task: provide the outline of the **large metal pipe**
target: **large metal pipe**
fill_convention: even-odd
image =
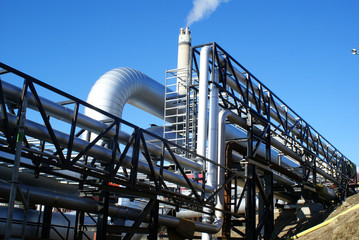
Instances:
[[[282,152],[283,153],[289,156],[299,162],[303,161],[302,160],[301,156],[296,153],[283,145],[280,142],[273,138],[271,138],[271,145]],[[242,118],[235,114],[230,114],[228,117],[230,121],[234,122],[235,123],[244,128],[248,125],[247,124],[246,121]],[[339,182],[323,170],[319,168],[317,168],[317,173],[321,175],[327,179],[338,185],[340,184]],[[292,166],[293,162],[290,160],[286,158],[285,157],[283,163],[289,166]],[[255,135],[260,136],[261,132],[258,128],[254,127],[253,130]],[[262,149],[259,149],[258,154],[262,156],[265,156],[265,152],[262,146]],[[278,157],[274,157],[273,156],[272,161],[278,164],[280,164],[278,160]],[[241,145],[245,146],[245,143],[238,143]],[[272,153],[273,155],[273,150]]]
[[[209,118],[209,127],[208,132],[209,130],[208,139],[208,158],[213,161],[217,162],[218,152],[218,122],[219,104],[218,93],[219,91],[216,85],[212,83],[210,87],[210,95]],[[217,178],[215,170],[217,167],[210,163],[209,163],[207,168],[208,176],[208,181],[210,186],[215,186],[217,182]],[[218,70],[215,68],[212,74],[212,79],[214,83],[218,83],[219,77]]]
[[[46,113],[56,118],[69,123],[74,115],[73,110],[51,101],[45,98],[39,98],[46,111]],[[78,126],[94,132],[95,133],[99,133],[108,127],[106,124],[95,120],[85,115],[79,113],[77,120],[77,124]],[[136,71],[129,69],[122,70],[118,69],[118,71],[127,73],[126,74],[122,73],[121,75],[126,75],[126,79],[116,83],[122,86],[118,89],[126,89],[126,82],[130,85],[137,81],[134,80],[129,80],[139,75],[141,80],[145,82],[139,85],[151,84],[155,81],[143,76]],[[21,93],[21,89],[5,82],[2,82],[2,86],[7,100],[17,103],[19,101]],[[177,156],[177,158],[183,166],[196,170],[202,170],[202,165],[190,160]],[[148,143],[147,146],[150,152],[159,156],[162,153],[161,148]],[[119,133],[119,141],[126,145],[131,135],[121,131]],[[229,125],[230,131],[226,131],[230,138],[237,136],[240,136],[241,132],[240,130],[230,126]],[[28,94],[28,106],[36,110],[37,108],[35,101],[30,91]],[[154,95],[163,94],[159,89],[159,85],[154,85],[153,89],[158,89],[154,91],[154,90],[146,89]],[[279,143],[275,146],[286,153],[291,152],[289,149],[284,147]],[[124,106],[124,102],[121,102],[115,112],[121,113]],[[115,136],[115,129],[110,129],[106,136],[111,137]],[[171,158],[169,153],[165,150],[165,158],[170,160]],[[245,127],[245,121],[238,117],[238,121]],[[130,87],[129,91],[136,91],[140,87]],[[131,100],[131,103],[145,101],[146,99],[139,100],[136,96],[137,101]],[[108,75],[103,75],[112,79],[114,72]],[[147,110],[151,109],[151,113],[155,114],[156,111],[160,111],[159,107],[154,113],[152,108],[148,108]],[[161,101],[157,104],[161,104],[164,101]],[[112,99],[112,95],[107,97]],[[130,94],[127,98],[132,98]],[[134,96],[141,95],[136,93]],[[163,104],[161,107],[163,113]],[[117,79],[118,76],[115,74]],[[162,90],[164,91],[164,86]]]
[[[140,76],[139,78],[143,83],[135,85],[140,86],[148,84],[154,85],[146,90],[154,95],[161,95],[161,98],[164,97],[164,87],[148,77],[140,74],[136,71],[132,69],[126,69],[120,72],[127,72],[122,74],[127,78],[116,83],[120,85],[119,89],[126,89],[126,85],[128,87],[130,92],[136,91],[141,87],[130,87],[125,84],[132,85],[137,81],[131,78]],[[40,97],[40,100],[47,114],[65,122],[71,123],[71,120],[74,114],[73,110],[51,101],[45,98]],[[77,125],[82,128],[89,130],[95,133],[99,133],[103,131],[107,128],[106,124],[95,120],[85,115],[79,113],[77,120]],[[17,104],[19,102],[21,94],[21,89],[3,81],[1,82],[6,99]],[[273,146],[294,159],[301,162],[301,157],[288,148],[283,145],[279,142],[272,138],[271,141]],[[202,170],[202,165],[190,160],[184,158],[180,156],[176,156],[180,163],[184,166],[198,171]],[[229,138],[234,138],[241,135],[241,131],[233,126],[227,126],[231,129],[227,133]],[[162,111],[160,115],[163,117],[163,101],[159,101],[160,108],[156,108],[156,106],[146,108],[146,110],[155,115],[157,111]],[[151,153],[158,155],[162,154],[162,149],[149,143],[146,145]],[[135,100],[131,100],[130,102],[139,106],[145,106],[140,102],[147,101],[136,96],[142,95],[137,93],[126,97],[131,98],[136,95]],[[28,107],[38,111],[34,97],[28,92]],[[119,141],[124,144],[128,142],[130,135],[120,130],[119,135]],[[338,185],[338,181],[322,170],[318,168],[318,173]],[[245,120],[237,116],[232,115],[231,117],[235,118],[239,125],[245,128],[246,124]],[[110,138],[115,135],[115,129],[112,129],[105,135]],[[115,110],[121,114],[124,104],[122,103],[117,105],[118,109]],[[165,159],[171,159],[171,155],[165,150]],[[111,74],[108,76],[105,73],[106,79],[113,75]],[[113,95],[107,97],[113,99]]]
[[[51,137],[49,136],[47,128],[44,126],[26,119],[25,125],[26,129],[26,134],[33,137],[46,141],[51,142]],[[95,158],[100,161],[108,162],[112,157],[112,150],[96,145],[95,145],[91,148],[90,148],[86,154]],[[163,176],[164,180],[175,183],[181,186],[185,187],[189,187],[186,181],[183,176],[179,175],[167,170],[163,170]],[[53,130],[57,140],[62,147],[67,147],[68,145],[69,136],[68,135],[56,130]],[[89,143],[84,140],[78,138],[74,138],[73,145],[73,150],[79,152],[85,148]],[[138,161],[138,171],[147,175],[151,175],[151,171],[149,166],[146,162]],[[14,129],[16,125],[16,117],[8,113],[8,117],[10,128]],[[132,166],[131,162],[131,158],[126,156],[123,162],[123,166],[129,168]],[[190,180],[193,186],[196,190],[201,191],[202,189],[202,184],[194,181]],[[160,168],[155,166],[154,167],[155,175],[160,176]],[[117,152],[116,154],[115,161],[119,161],[121,154]],[[209,192],[215,189],[206,185],[205,190]],[[0,121],[0,128],[4,129],[3,123],[4,122]]]
[[[11,239],[40,239],[42,229],[46,226],[43,220],[42,212],[36,210],[30,209],[25,210],[18,208],[14,208],[14,221],[12,226],[12,230]],[[76,217],[75,213],[66,213],[52,212],[51,217],[51,227],[49,239],[55,240],[56,239],[75,239],[74,232]],[[7,207],[3,206],[0,206],[0,216],[1,220],[6,219]],[[84,219],[84,224],[89,225],[93,225],[96,223],[91,218],[86,216]],[[0,220],[0,236],[5,230],[6,226],[4,222]],[[95,232],[85,231],[86,235],[90,238],[93,239]],[[26,224],[26,228],[24,230],[24,238],[22,238],[23,228],[23,224]],[[23,220],[26,214],[26,222]]]
[[[72,119],[74,115],[74,111],[66,107],[42,97],[40,97],[41,103],[48,115],[60,120],[71,124]],[[80,113],[78,113],[77,122],[77,126],[90,131],[96,134],[99,134],[109,127],[105,123],[96,120],[90,117]],[[139,81],[145,81],[136,85],[136,79],[129,79],[123,80],[116,84],[120,85],[119,90],[126,87],[125,81],[128,81],[129,85],[135,84],[135,86],[140,85],[140,86],[148,84],[153,86],[148,88],[145,90],[152,93],[142,93],[142,95],[149,95],[150,96],[160,94],[163,98],[163,93],[158,89],[158,85],[162,86],[164,92],[164,88],[160,83],[153,84],[155,81],[142,76]],[[22,90],[19,88],[6,82],[2,81],[2,87],[6,100],[15,103],[19,103]],[[199,171],[203,169],[202,164],[193,161],[180,156],[176,155],[177,159],[182,166]],[[162,152],[162,149],[154,144],[147,143],[148,150],[155,155],[161,156]],[[37,111],[39,111],[34,98],[31,92],[27,92],[28,100],[28,107]],[[119,130],[118,135],[118,139],[120,143],[125,144],[129,141],[130,137],[128,133]],[[112,112],[120,114],[123,110],[124,104],[116,104],[116,108],[106,109]],[[113,139],[116,133],[115,128],[111,128],[106,134],[105,137]],[[133,75],[125,75],[128,76],[137,76],[138,70],[133,73],[132,69],[126,69],[117,69]],[[146,101],[146,98],[142,98],[140,101],[138,96],[140,92],[130,96],[136,96],[137,101],[131,100],[133,102],[138,102]],[[165,150],[164,155],[165,159],[172,162],[170,153]],[[163,117],[163,110],[155,107],[153,107],[151,113],[155,115],[157,111],[161,111]],[[158,103],[163,108],[163,99],[159,98],[154,98]],[[112,99],[121,94],[112,93],[115,95],[109,95],[106,97]],[[131,87],[127,90],[133,92],[140,88]],[[95,117],[104,118],[101,113],[94,114]],[[137,106],[145,106],[145,103],[138,103]],[[109,106],[112,104],[106,104]]]
[[[206,144],[207,138],[208,116],[208,71],[209,63],[208,59],[209,57],[209,53],[211,49],[209,46],[206,46],[201,49],[200,66],[199,86],[198,109],[198,124],[197,129],[198,127],[197,136],[197,153],[202,156],[206,156],[206,150],[207,146]]]
[[[60,183],[56,180],[51,178],[40,175],[39,177],[35,178],[33,171],[31,172],[25,172],[21,171],[20,173],[19,171],[19,177],[18,179],[20,183],[25,183],[28,185],[36,187],[44,187],[52,189],[56,189],[59,192],[65,193],[66,194],[79,195],[79,190],[77,185]],[[0,166],[0,173],[1,179],[9,182],[11,181],[12,173],[12,168],[5,166]],[[9,160],[13,160],[14,159],[14,155],[12,154],[8,154],[4,152],[1,152],[1,157]],[[23,161],[23,159],[20,160]]]
[[[139,71],[131,68],[116,68],[107,72],[97,80],[91,89],[88,95],[87,102],[92,105],[116,116],[122,119],[122,112],[126,103],[133,105],[143,110],[148,111],[149,108],[152,114],[160,118],[163,116],[164,102],[163,95],[165,91],[165,87],[161,84]],[[85,107],[85,115],[97,120],[108,120],[107,117],[94,110]]]
[[[120,99],[127,99],[128,102],[151,113],[151,114],[163,117],[163,100],[155,103],[145,104],[148,99],[140,97],[147,95],[151,96],[153,95],[158,97],[150,99],[164,99],[164,86],[134,70],[135,72],[124,70],[125,73],[121,74],[121,76],[125,76],[125,79],[115,83],[120,85],[119,89],[124,90],[114,95],[108,95],[107,98],[112,99],[116,99],[117,95],[125,94],[127,97]],[[67,108],[43,98],[41,98],[41,101],[48,114],[54,117],[69,123],[73,116],[73,111]],[[78,126],[92,131],[98,133],[102,131],[106,128],[106,124],[94,120],[79,113],[78,122],[77,121]],[[14,102],[18,102],[22,90],[13,86],[4,82],[2,81],[5,95],[8,99]],[[301,157],[285,146],[272,138],[273,145],[282,152],[290,156],[297,161],[302,161]],[[338,185],[338,182],[326,172],[318,168],[318,173]],[[132,95],[128,95],[127,92],[142,91],[140,86],[145,86],[150,84],[152,87],[146,89],[146,94],[133,93]],[[129,135],[121,131],[118,138],[124,143],[128,141]],[[234,80],[229,77],[228,84],[235,90],[240,92]],[[32,96],[29,93],[29,106],[35,109],[37,109],[36,105]],[[184,166],[188,163],[195,165],[195,169],[200,170],[202,166],[192,161],[185,161]],[[115,110],[122,113],[122,111],[124,104],[122,100],[120,104],[112,104],[120,109]],[[244,76],[237,70],[234,71],[242,81],[245,81]],[[110,130],[107,136],[114,136],[115,132],[114,130]],[[279,117],[272,111],[271,114],[274,119]],[[158,148],[154,151],[161,155],[161,150]],[[136,78],[140,79],[141,84],[135,84],[138,82]],[[110,78],[111,74],[107,75],[105,73],[106,78]],[[178,157],[179,161],[183,161],[181,157]],[[149,144],[150,152],[151,150],[151,145]],[[220,62],[224,61],[221,57]],[[241,127],[245,127],[244,123]],[[231,131],[227,131],[227,133],[231,133]],[[137,87],[133,87],[134,84]]]
[[[69,209],[77,210],[92,213],[98,214],[100,207],[99,203],[95,200],[90,198],[83,198],[70,195],[59,194],[55,192],[46,191],[37,188],[20,185],[20,191],[25,195],[29,188],[29,202],[35,204],[40,204]],[[119,206],[109,205],[108,211],[108,215],[112,217],[123,218],[130,220],[136,220],[141,213],[141,210],[128,208],[127,207]],[[166,215],[159,215],[158,218],[159,224],[165,226],[172,228],[176,228],[180,223],[180,219],[172,216]],[[210,224],[206,224],[199,222],[195,222],[195,231],[213,233],[220,231],[216,226]],[[0,197],[7,199],[9,195],[10,187],[7,183],[0,181]],[[145,217],[145,221],[149,221],[149,216]]]
[[[59,104],[50,101],[44,98],[40,98],[42,104],[46,110],[47,114],[64,121],[69,122],[73,115],[73,110],[67,108]],[[107,125],[101,122],[97,121],[82,114],[79,114],[78,119],[78,126],[99,133],[105,129],[106,129]],[[8,100],[18,102],[21,93],[21,89],[14,86],[5,82],[2,82],[4,92]],[[183,158],[179,156],[177,158],[183,165],[196,170],[201,170],[202,166],[192,161]],[[149,142],[147,146],[150,152],[160,155],[162,152],[160,148],[156,146],[152,146]],[[126,143],[130,137],[127,133],[120,131],[119,134],[119,139],[124,143]],[[28,106],[34,108],[32,109],[37,109],[34,99],[31,93],[28,93],[29,98]],[[235,134],[236,127],[235,129],[233,126],[231,131],[227,131],[231,137],[238,136],[239,128]],[[115,132],[113,128],[107,133],[109,137],[114,136]],[[170,157],[169,153],[165,151],[165,156],[168,160]],[[42,135],[47,132],[44,130],[43,134],[38,135]],[[101,160],[101,154],[99,157]],[[39,129],[39,127],[34,127]],[[99,146],[94,146],[95,148]]]
[[[127,101],[131,103],[135,106],[144,108],[153,115],[160,114],[163,118],[163,112],[164,86],[136,70],[125,68],[118,68],[110,71],[98,80],[97,87],[92,89],[95,92],[88,95],[96,95],[95,93],[101,89],[99,86],[103,84],[111,84],[116,86],[116,91],[107,92],[105,100],[111,103],[101,103],[100,99],[95,105],[114,114],[122,114],[123,108]],[[74,114],[73,110],[51,101],[45,98],[39,98],[47,114],[60,120],[70,123]],[[107,124],[95,120],[83,114],[79,113],[77,120],[77,126],[96,133],[100,133],[107,128]],[[7,100],[18,103],[21,95],[21,89],[3,81],[2,82],[3,90]],[[178,156],[180,163],[187,167],[198,171],[202,169],[202,165],[182,157]],[[272,140],[275,147],[297,160],[301,160],[300,156],[278,142]],[[153,87],[146,89],[149,96],[156,95],[156,103],[147,104],[146,109],[144,104],[148,99],[140,97],[144,95],[140,87],[150,85]],[[226,132],[229,138],[234,138],[242,135],[240,130],[232,126],[228,126],[229,129]],[[162,153],[161,148],[148,143],[147,146],[150,152],[159,155]],[[33,109],[38,110],[35,101],[30,91],[28,94],[28,106]],[[124,144],[128,142],[130,135],[121,131],[119,133],[119,141]],[[115,134],[115,129],[112,129],[105,135],[111,139]],[[242,127],[246,127],[245,120],[238,117]],[[165,155],[166,159],[170,159],[170,155],[166,150]],[[103,118],[103,114],[94,114],[95,117]],[[116,104],[113,99],[121,99],[120,103]],[[109,86],[103,89],[111,89]],[[159,101],[162,97],[162,101]]]
[[[218,119],[219,128],[218,126],[219,131],[218,136],[219,134],[218,141],[218,149],[219,147],[218,154],[219,162],[221,163],[225,163],[225,146],[226,142],[224,137],[226,133],[226,121],[227,119],[233,123],[237,124],[240,123],[235,120],[242,119],[232,112],[228,110],[221,110],[219,114],[219,121]],[[277,181],[285,184],[290,186],[294,186],[295,182],[281,176],[275,173],[273,173],[273,179]],[[243,143],[239,142],[238,144],[243,146],[246,147],[246,143]],[[265,156],[265,152],[260,152],[261,156]]]
[[[209,111],[209,115],[208,138],[208,149],[207,158],[213,161],[217,162],[218,148],[217,143],[218,145],[218,113],[219,109],[218,100],[218,89],[215,84],[212,83],[210,87],[210,93],[209,100],[210,98]],[[215,187],[217,183],[216,166],[208,162],[207,165],[207,171],[208,175],[207,179],[209,186]],[[213,82],[218,83],[218,69],[213,69],[211,76]],[[206,214],[203,217],[203,222],[210,223],[212,218]],[[202,240],[207,240],[211,239],[211,235],[204,233],[202,236]],[[209,49],[205,49],[208,51],[207,55],[205,59],[208,62]],[[208,71],[208,64],[203,70]],[[207,83],[209,81],[206,79]],[[202,73],[199,74],[202,76]],[[205,87],[208,89],[208,86]]]
[[[285,121],[285,117],[287,117],[288,121],[291,125],[288,125],[288,128],[295,126],[292,131],[296,136],[300,138],[302,134],[301,134],[299,129],[303,127],[301,122],[296,123],[298,120],[294,117],[286,110],[282,108],[281,103],[274,102],[270,98],[271,105],[275,107],[281,115],[280,117],[273,109],[270,110],[270,114],[271,118],[280,123]],[[236,76],[239,81],[245,86],[247,85],[247,79],[238,69],[234,68],[233,69],[228,68],[229,73]],[[227,79],[227,84],[234,90],[238,93],[242,92],[246,92],[242,86],[238,86],[235,80],[228,76]],[[314,143],[318,140],[317,132],[316,134],[311,133],[313,138],[314,142],[310,141],[309,143],[311,147],[315,147]],[[258,87],[255,85],[253,85],[253,92],[259,96],[260,92]],[[222,56],[218,56],[220,64],[225,64],[226,60]],[[326,153],[321,148],[317,148],[320,154],[325,157]],[[332,155],[336,153],[332,149],[328,147],[327,151]],[[255,103],[254,97],[249,96],[249,102]]]
[[[219,117],[219,139],[222,138],[218,143],[219,149],[219,156],[220,162],[222,162],[221,158],[225,158],[224,152],[225,146],[225,139],[223,138],[226,122],[226,118],[233,123],[241,125],[239,124],[243,119],[239,117],[231,111],[227,110],[221,110]],[[295,182],[278,174],[274,172],[273,175],[274,180],[285,184],[289,186],[294,186]],[[320,191],[320,196],[327,200],[332,200],[335,194],[331,189],[323,188],[325,189]],[[317,169],[317,172],[335,183],[337,181],[327,174],[320,169]],[[265,151],[262,146],[259,150],[258,154],[263,157],[265,155]],[[274,194],[276,198],[281,199],[285,201],[288,201],[285,196],[278,195]],[[278,158],[274,158],[271,160],[275,163],[280,164],[278,161]],[[245,147],[245,143],[239,142],[238,144]],[[274,150],[270,153],[273,155]],[[272,139],[271,141],[272,145],[273,143]],[[255,132],[260,130],[257,129]]]

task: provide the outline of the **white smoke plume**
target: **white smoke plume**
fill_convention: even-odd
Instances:
[[[230,0],[194,0],[193,3],[193,7],[190,11],[186,18],[187,22],[186,26],[188,26],[188,27],[193,23],[200,20],[205,17],[207,17],[214,12],[221,2],[227,2]]]

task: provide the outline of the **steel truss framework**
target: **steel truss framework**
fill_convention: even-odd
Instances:
[[[3,134],[0,147],[1,152],[14,154],[16,159],[1,157],[1,163],[11,164],[14,171],[9,199],[9,209],[13,210],[15,199],[24,198],[22,188],[25,184],[18,181],[17,176],[21,169],[31,170],[35,179],[43,175],[54,176],[59,181],[67,181],[78,185],[83,195],[98,199],[98,207],[96,211],[89,212],[74,208],[77,212],[74,233],[75,239],[81,239],[87,237],[85,231],[93,230],[97,232],[96,239],[107,239],[123,232],[127,233],[123,239],[129,239],[136,233],[149,234],[149,239],[157,239],[159,204],[163,204],[169,208],[178,209],[187,209],[202,212],[203,206],[215,212],[214,201],[219,191],[226,186],[219,186],[210,194],[205,195],[206,170],[200,171],[202,178],[195,181],[187,176],[188,170],[183,166],[171,150],[173,144],[164,139],[119,118],[90,105],[83,101],[0,62],[0,74],[2,78],[10,75],[23,82],[22,93],[17,102],[10,101],[2,90],[3,83],[0,84],[1,130]],[[137,199],[135,198],[147,199],[147,204],[130,227],[122,225],[109,225],[107,220],[109,215],[109,209],[111,197]],[[44,99],[39,96],[38,91],[41,87],[66,99],[60,102],[66,104],[67,111],[72,112],[73,116],[69,123],[69,130],[66,137],[69,141],[63,142],[60,133],[52,122],[54,118],[44,106]],[[112,119],[105,129],[95,132],[91,132],[78,126],[79,109],[83,107],[90,108]],[[171,160],[176,166],[185,181],[183,188],[188,191],[166,186],[169,184],[162,175],[168,170],[165,165],[165,154],[169,155]],[[40,120],[45,126],[41,136],[28,129],[31,115],[25,112],[30,108],[40,113]],[[120,124],[132,128],[133,132],[126,144],[120,143],[118,134],[107,135],[112,129],[117,134]],[[140,153],[144,156],[150,170],[145,181],[140,181],[138,177],[138,167]],[[150,136],[162,145],[162,155],[158,157],[151,155],[145,137]],[[100,143],[111,151],[110,157],[100,159],[91,155],[91,150]],[[94,212],[97,216],[96,225],[84,225],[84,215],[91,216]],[[80,149],[74,145],[84,133],[88,132],[86,145]],[[190,151],[188,155],[195,156],[197,160],[208,161],[220,168],[216,163],[202,157]],[[46,211],[44,220],[44,224],[51,225],[51,211]],[[67,207],[57,203],[48,203],[47,209],[54,207]],[[30,190],[27,200],[33,203],[37,203]],[[44,228],[42,236],[49,237],[49,228]],[[228,168],[224,169],[236,177],[236,172]],[[147,228],[139,227],[145,221],[149,224]],[[186,152],[187,150],[177,144],[176,148]],[[195,182],[202,185],[200,190],[194,186]],[[30,159],[28,162],[20,161],[20,158]],[[67,172],[78,173],[78,177]],[[8,219],[12,218],[12,213],[8,213]],[[132,154],[130,161],[125,157]],[[39,144],[33,144],[35,138]],[[11,230],[11,222],[7,221]],[[49,145],[54,149],[50,152]],[[91,139],[90,134],[96,136]],[[132,153],[128,151],[132,147]],[[8,236],[12,235],[9,230]]]
[[[98,210],[94,212],[97,216],[96,224],[91,226],[84,225],[84,217],[88,212],[77,209],[74,234],[78,240],[86,237],[85,230],[93,229],[97,231],[97,238],[101,239],[125,232],[125,239],[130,239],[134,233],[147,233],[150,239],[155,239],[157,234],[160,204],[177,209],[183,208],[203,213],[203,207],[215,212],[214,200],[220,190],[225,189],[226,195],[225,224],[222,238],[230,238],[230,229],[234,230],[246,239],[270,238],[273,231],[273,194],[287,189],[280,185],[274,185],[273,172],[279,173],[297,182],[299,187],[316,189],[318,168],[327,174],[319,178],[321,182],[328,179],[334,180],[341,196],[348,194],[350,179],[347,170],[351,162],[247,70],[215,43],[192,47],[192,70],[199,76],[198,57],[200,53],[198,49],[206,45],[212,46],[212,64],[209,70],[219,69],[220,80],[218,84],[214,82],[220,91],[221,108],[230,110],[246,121],[244,128],[248,137],[227,144],[227,166],[221,166],[180,146],[175,147],[204,162],[209,162],[226,171],[226,182],[221,186],[217,186],[211,194],[205,194],[206,170],[200,171],[201,179],[194,180],[187,177],[188,169],[181,164],[177,156],[171,149],[173,144],[164,139],[104,111],[4,64],[0,62],[0,76],[12,75],[23,81],[20,96],[16,101],[8,99],[0,83],[1,130],[2,134],[0,148],[1,152],[14,154],[14,159],[1,157],[1,162],[13,165],[13,178],[10,184],[9,209],[13,209],[15,199],[22,198],[24,203],[34,201],[31,196],[31,191],[27,194],[20,188],[24,185],[18,181],[17,175],[22,168],[30,169],[36,178],[44,174],[54,176],[60,180],[76,183],[84,195],[97,198]],[[107,221],[111,204],[111,197],[137,199],[141,198],[147,200],[146,206],[137,216],[132,226],[116,225],[109,225]],[[67,141],[63,141],[52,116],[37,93],[43,89],[56,95],[72,114],[65,131]],[[296,156],[300,156],[299,164],[302,168],[298,172],[280,166],[271,161],[272,139],[285,145]],[[85,107],[93,109],[113,120],[104,128],[96,131],[82,128],[78,122],[80,109]],[[165,156],[175,164],[185,182],[184,187],[186,191],[169,187],[163,173],[168,170],[165,164]],[[31,131],[26,125],[30,124],[28,109],[38,112],[37,122],[43,123],[43,137]],[[162,156],[153,156],[149,150],[146,136],[150,136],[162,146]],[[140,154],[144,157],[150,171],[144,181],[140,181],[138,173]],[[126,143],[121,142],[118,135],[109,132],[118,133],[121,124],[134,130]],[[100,144],[111,152],[104,158],[92,155],[92,150]],[[234,151],[246,156],[240,166],[231,160],[231,155]],[[237,210],[242,201],[246,201],[246,211],[244,215],[230,213],[232,206]],[[238,180],[245,171],[244,190],[240,195],[236,193]],[[86,145],[80,149],[75,145],[88,132]],[[256,154],[260,145],[265,145],[266,157],[260,157]],[[256,197],[259,203],[259,217],[256,221]],[[243,232],[235,227],[244,222],[246,227]],[[248,145],[245,149],[236,143],[244,140]],[[143,221],[150,223],[148,228],[140,227]],[[235,71],[242,73],[245,79],[239,78]],[[79,175],[68,174],[62,170],[68,170]],[[44,229],[43,236],[48,236],[49,231]],[[28,162],[20,161],[22,157],[28,159]],[[48,220],[50,211],[45,211]],[[7,221],[11,230],[11,221]],[[52,205],[47,207],[64,207]],[[7,219],[11,219],[11,211]],[[39,144],[33,143],[34,138]],[[49,145],[54,149],[50,152]],[[126,155],[131,155],[129,160]],[[238,219],[233,221],[233,216]]]
[[[349,183],[355,183],[357,177],[350,176],[348,169],[354,165],[339,151],[261,82],[215,42],[196,46],[192,48],[192,65],[193,71],[199,74],[199,63],[200,49],[205,46],[212,46],[210,73],[214,69],[219,69],[220,79],[219,84],[212,82],[220,89],[221,108],[230,110],[247,121],[245,126],[240,126],[247,131],[247,139],[238,139],[237,142],[243,141],[247,142],[246,150],[235,142],[227,143],[227,167],[232,168],[232,152],[235,151],[246,156],[244,169],[246,173],[245,185],[242,193],[238,195],[235,187],[227,185],[225,198],[227,212],[232,208],[238,209],[242,200],[246,202],[246,212],[244,218],[237,216],[237,220],[233,220],[232,215],[226,213],[222,239],[230,239],[231,229],[244,238],[249,239],[258,239],[259,235],[266,239],[270,239],[273,231],[273,192],[295,192],[295,189],[273,184],[273,172],[277,172],[295,181],[302,190],[302,196],[318,200],[318,194],[308,194],[308,188],[317,193],[317,183],[329,183],[334,183],[340,200],[354,192],[349,187]],[[292,152],[288,157],[300,157],[296,159],[301,169],[284,168],[271,161],[271,139],[279,141]],[[256,156],[256,151],[261,143],[265,146],[266,154],[265,158]],[[257,186],[259,190],[259,217],[257,222],[255,203],[256,195],[255,190]],[[235,226],[241,226],[245,223],[245,231],[241,232]],[[322,170],[325,174],[318,179],[318,169]],[[230,173],[226,173],[226,179],[233,179]],[[258,175],[258,170],[263,173]]]

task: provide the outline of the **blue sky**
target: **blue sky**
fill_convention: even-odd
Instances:
[[[257,77],[347,157],[359,165],[359,134],[358,125],[359,113],[357,92],[359,87],[358,78],[359,56],[352,55],[350,50],[359,46],[359,34],[357,27],[359,20],[359,0],[271,0],[254,0],[250,1],[232,0],[222,4],[209,16],[191,25],[193,45],[215,41]],[[0,61],[22,71],[62,90],[85,100],[92,85],[104,72],[116,67],[134,67],[164,84],[165,70],[175,68],[177,59],[177,40],[180,27],[185,27],[186,17],[192,6],[192,1],[174,0],[90,1],[0,0]],[[143,123],[132,107],[127,107],[123,118],[140,125]]]

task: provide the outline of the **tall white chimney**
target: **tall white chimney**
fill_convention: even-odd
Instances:
[[[178,68],[177,77],[177,92],[180,94],[186,94],[186,89],[188,77],[190,60],[191,38],[190,31],[188,27],[186,27],[186,29],[181,28],[180,30],[178,46],[178,55],[177,70]]]

